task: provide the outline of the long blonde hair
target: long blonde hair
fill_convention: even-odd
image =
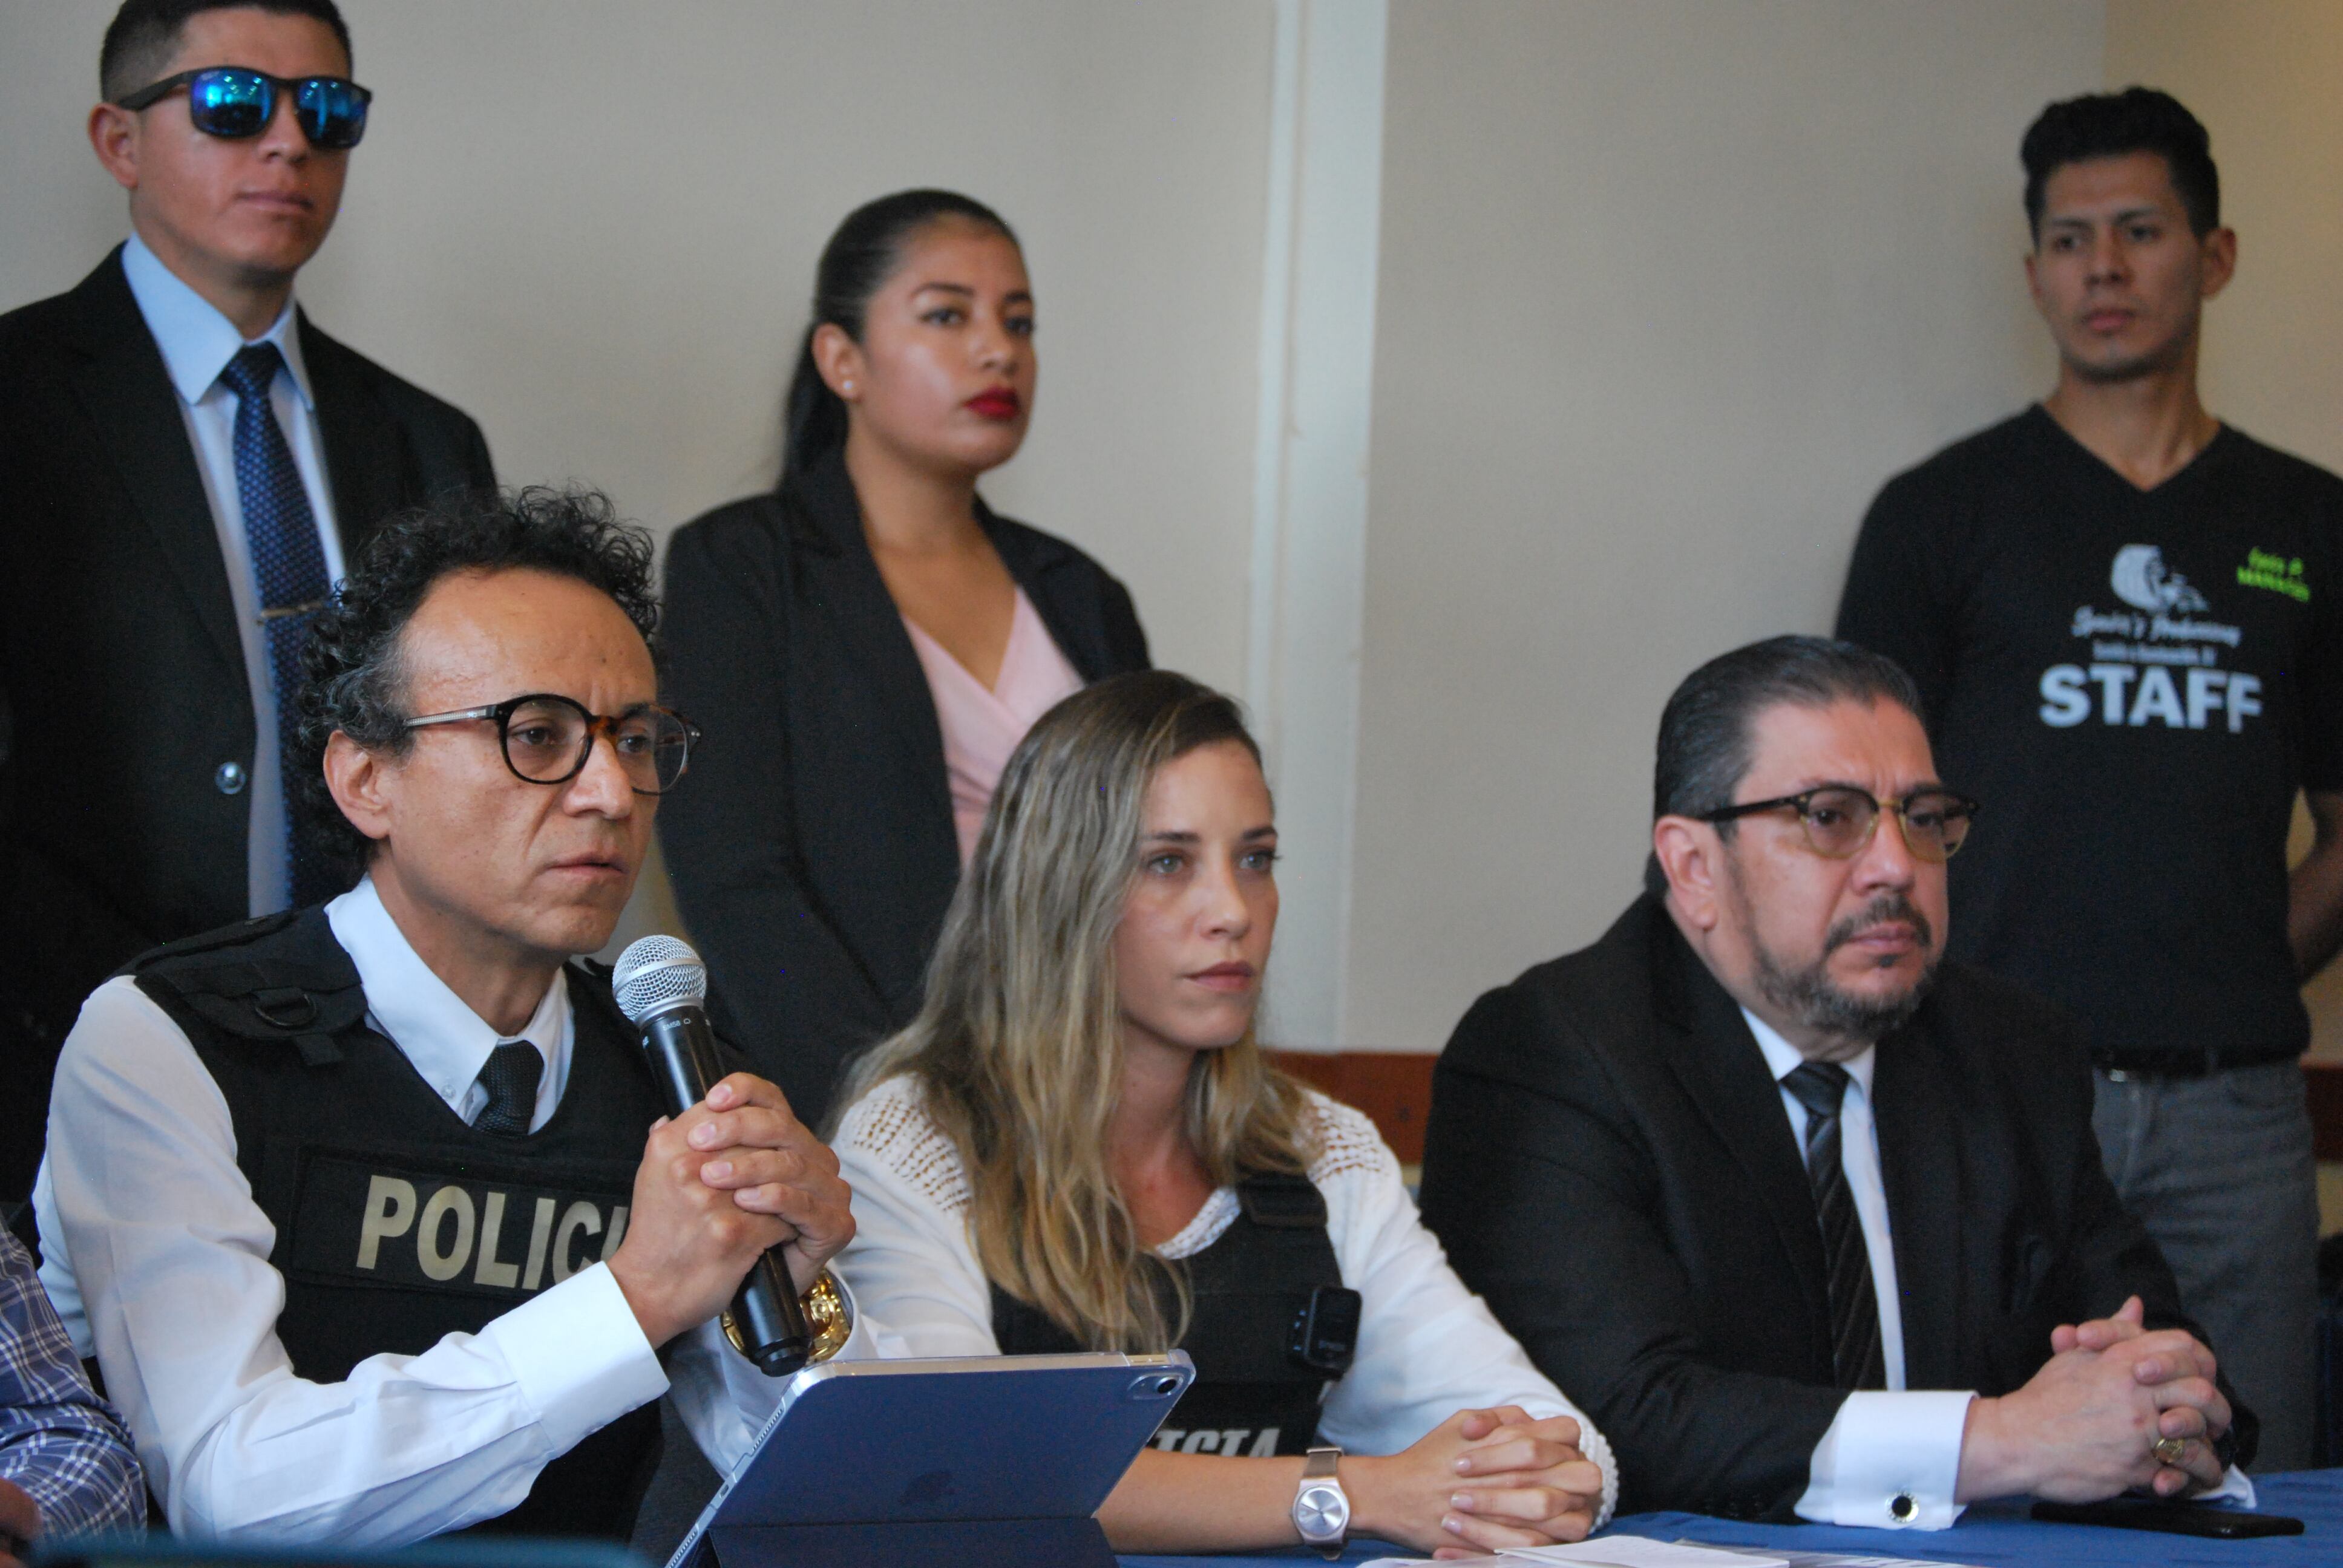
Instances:
[[[1183,1272],[1145,1251],[1107,1163],[1107,1134],[1121,1090],[1124,1052],[1113,941],[1137,869],[1146,790],[1161,766],[1203,746],[1234,739],[1260,757],[1232,700],[1181,675],[1150,670],[1104,680],[1066,699],[1038,721],[1010,759],[943,926],[918,1017],[859,1062],[840,1101],[849,1106],[884,1081],[907,1074],[923,1089],[927,1112],[956,1144],[973,1191],[970,1235],[987,1278],[1094,1349],[1163,1350],[1183,1333],[1190,1302]],[[1233,1184],[1242,1171],[1305,1170],[1312,1140],[1301,1088],[1266,1061],[1251,1028],[1233,1046],[1197,1053],[1187,1085],[1186,1134],[1215,1185]]]

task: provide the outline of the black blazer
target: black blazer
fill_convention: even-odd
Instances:
[[[6,497],[7,610],[0,632],[0,1029],[8,1055],[0,1108],[0,1200],[25,1191],[41,1146],[48,1070],[83,999],[113,970],[148,947],[235,921],[247,915],[249,796],[223,794],[214,779],[223,763],[236,762],[249,778],[258,740],[225,562],[176,394],[123,274],[118,248],[74,290],[0,317],[0,496]],[[354,559],[386,515],[452,488],[494,485],[488,453],[474,422],[318,331],[304,317],[298,324],[346,559]]]
[[[800,1119],[819,1123],[849,1057],[908,1021],[919,1004],[927,960],[960,873],[940,721],[917,654],[865,540],[859,502],[836,453],[780,489],[714,510],[676,532],[667,559],[664,650],[672,700],[707,732],[684,785],[660,803],[660,838],[681,911],[710,965],[712,1019],[787,1095]],[[1086,681],[1148,667],[1148,648],[1126,588],[1075,546],[992,513],[979,503],[980,523],[1066,658]]]
[[[1645,895],[1591,949],[1541,965],[1475,1002],[1438,1064],[1423,1171],[1423,1211],[1461,1275],[1614,1443],[1623,1476],[1622,1513],[1657,1508],[1785,1519],[1807,1483],[1809,1456],[1837,1412],[1821,1234],[1801,1155],[1765,1061],[1736,1005],[1680,935],[1658,899]],[[1916,1020],[1877,1048],[1875,1108],[1911,1388],[2011,1392],[2047,1362],[2053,1326],[2113,1312],[2130,1293],[2143,1297],[2149,1326],[2185,1325],[2171,1271],[2105,1177],[2091,1125],[2092,1080],[2078,1032],[2047,1004],[1982,972],[1947,962]],[[2251,1457],[2256,1422],[2237,1411],[2239,1461]]]

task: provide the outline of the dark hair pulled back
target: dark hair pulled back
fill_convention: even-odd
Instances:
[[[810,321],[802,337],[787,397],[781,478],[785,482],[844,444],[848,428],[846,405],[822,380],[812,352],[813,335],[823,325],[836,326],[858,343],[862,342],[869,302],[895,270],[912,236],[939,220],[954,218],[975,224],[1018,244],[1016,233],[995,211],[972,198],[941,189],[912,189],[875,199],[849,214],[826,244],[818,266]]]
[[[1842,701],[1896,704],[1925,721],[1920,690],[1906,671],[1883,655],[1845,641],[1809,636],[1784,635],[1753,643],[1712,658],[1684,679],[1664,708],[1654,752],[1654,819],[1670,815],[1696,817],[1728,805],[1754,759],[1755,721],[1762,712],[1782,703],[1817,710]],[[1644,886],[1656,898],[1668,890],[1665,876],[1654,853],[1646,858]],[[1720,838],[1731,839],[1735,824],[1729,820],[1716,825]]]
[[[1881,654],[1842,640],[1783,634],[1718,655],[1685,678],[1664,705],[1655,750],[1653,818],[1672,815],[1694,817],[1729,805],[1753,759],[1755,721],[1763,711],[1781,704],[1820,709],[1842,701],[1893,703],[1922,717],[1922,696],[1907,673]]]

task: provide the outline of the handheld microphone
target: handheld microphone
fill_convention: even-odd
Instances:
[[[704,1007],[708,979],[703,962],[689,945],[670,936],[652,935],[635,941],[622,953],[612,976],[619,1010],[642,1031],[642,1041],[671,1115],[679,1116],[704,1100],[716,1077],[717,1054]],[[760,1253],[734,1298],[728,1327],[736,1346],[769,1377],[798,1372],[809,1359],[811,1339],[799,1296],[779,1248]]]

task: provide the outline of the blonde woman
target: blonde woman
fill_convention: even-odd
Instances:
[[[1326,1534],[1323,1518],[1296,1506],[1308,1449],[1331,1444],[1354,1533],[1455,1553],[1580,1538],[1607,1518],[1618,1484],[1607,1444],[1457,1280],[1406,1196],[1395,1159],[1363,1115],[1302,1088],[1268,1066],[1252,1032],[1277,911],[1275,826],[1256,748],[1231,701],[1181,676],[1157,671],[1115,677],[1064,700],[1039,721],[1010,759],[944,926],[920,1013],[857,1068],[834,1142],[855,1195],[859,1236],[840,1262],[865,1309],[925,1355],[1184,1347],[1200,1376],[1100,1513],[1118,1551],[1172,1552],[1270,1548]],[[1316,1342],[1292,1352],[1295,1319],[1315,1310]],[[1355,1313],[1355,1351],[1346,1356],[1345,1309]]]

